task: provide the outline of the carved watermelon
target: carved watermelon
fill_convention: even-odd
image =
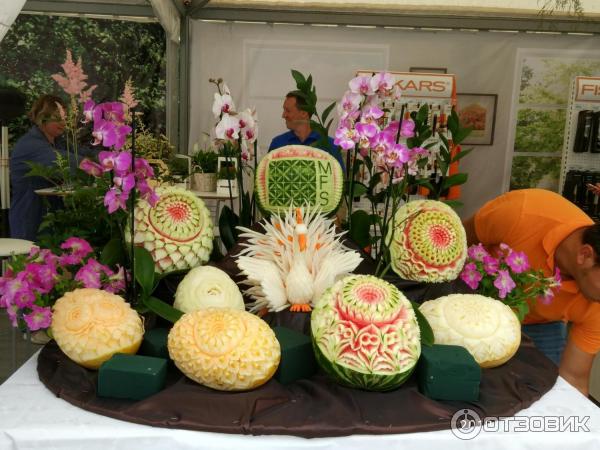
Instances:
[[[387,236],[391,258],[391,268],[401,277],[408,280],[427,282],[442,282],[456,279],[463,268],[467,253],[466,233],[460,219],[451,207],[441,202],[432,200],[417,200],[406,203],[397,211]]]
[[[343,385],[369,390],[384,391],[397,388],[405,381],[414,369],[421,352],[420,331],[411,303],[397,288],[389,283],[370,275],[351,275],[339,281],[319,299],[311,316],[311,325],[314,349],[317,360],[324,371]]]
[[[180,188],[163,186],[156,189],[159,199],[153,208],[146,200],[140,199],[135,208],[135,226],[134,243],[144,247],[151,253],[155,263],[155,269],[159,273],[188,269],[204,264],[208,261],[213,247],[213,226],[210,214],[203,201],[191,192]],[[125,234],[126,241],[130,239],[130,234],[128,229]]]
[[[299,145],[290,145],[271,151],[262,159],[257,168],[255,179],[255,191],[258,203],[262,210],[268,213],[284,213],[289,210],[289,206],[316,206],[324,213],[333,212],[338,206],[342,198],[344,177],[342,168],[335,158],[325,151],[311,147]]]

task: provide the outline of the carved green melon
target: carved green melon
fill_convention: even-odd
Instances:
[[[456,279],[463,268],[467,253],[466,233],[460,219],[451,207],[441,202],[432,200],[415,200],[405,204],[397,211],[387,236],[391,258],[391,267],[399,276],[407,280],[426,282],[442,282]]]
[[[342,168],[335,158],[325,151],[311,147],[299,145],[290,145],[271,151],[262,159],[257,168],[255,182],[255,191],[258,203],[262,210],[268,213],[282,213],[287,211],[291,205],[296,206],[316,206],[324,213],[333,212],[338,206],[342,198],[344,177]]]
[[[415,367],[421,353],[420,330],[415,313],[409,300],[392,284],[370,275],[350,275],[339,281],[326,291],[316,304],[311,316],[311,328],[316,359],[325,372],[343,385],[369,390],[382,391],[395,389],[405,382]]]

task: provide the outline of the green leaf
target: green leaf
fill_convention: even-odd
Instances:
[[[426,187],[428,189],[433,192],[435,189],[434,187],[429,180],[430,179],[422,178],[424,179],[419,179],[415,180],[415,184],[417,185]]]
[[[174,323],[182,317],[184,313],[180,311],[156,297],[149,296],[143,299],[143,303],[148,309],[169,322]]]
[[[362,248],[368,246],[371,241],[370,236],[370,230],[372,222],[372,218],[365,210],[357,210],[351,214],[351,228],[349,232],[350,238],[358,245]]]
[[[416,123],[417,121],[419,125],[420,124],[426,123],[429,111],[427,104],[424,104],[419,110],[416,116]]]
[[[228,205],[224,205],[221,211],[219,219],[219,231],[221,239],[226,249],[229,250],[236,244],[237,238],[237,232],[236,228],[239,224],[239,218],[231,209]]]
[[[473,151],[474,149],[473,147],[465,150],[460,149],[462,150],[456,154],[451,160],[452,163],[456,162],[463,158]]]
[[[454,136],[458,131],[460,127],[459,119],[458,115],[454,109],[453,109],[450,116],[448,118],[447,125],[448,129],[452,134],[454,140]]]
[[[126,261],[126,253],[121,239],[117,238],[113,238],[105,245],[101,252],[100,257],[100,263],[114,268],[117,264],[124,265]]]
[[[467,180],[468,178],[468,174],[466,173],[458,173],[447,177],[443,180],[442,187],[442,191],[449,188],[453,186],[464,184]]]
[[[441,146],[445,151],[449,151],[450,146],[448,140],[444,134],[438,133],[439,137],[442,142],[443,145]]]
[[[329,115],[333,109],[336,105],[336,102],[332,102],[323,112],[321,116],[321,119],[324,124],[326,122]]]
[[[367,187],[362,183],[357,182],[359,181],[355,181],[352,190],[352,197],[360,197],[366,194],[367,192]]]
[[[145,248],[136,246],[134,249],[134,256],[135,278],[142,290],[144,294],[149,295],[152,293],[154,287],[155,265],[151,254]]]
[[[424,315],[420,312],[418,304],[412,301],[411,302],[420,330],[421,344],[427,346],[431,346],[435,343],[435,339],[433,331],[430,325]]]
[[[291,73],[295,81],[298,88],[298,89],[302,90],[301,85],[302,87],[306,84],[306,80],[303,74],[296,70],[292,69]]]
[[[457,132],[452,134],[453,142],[458,145],[459,144],[471,134],[472,128],[462,128],[458,130],[457,131]]]
[[[443,200],[443,202],[455,210],[463,206],[463,203],[457,200]]]

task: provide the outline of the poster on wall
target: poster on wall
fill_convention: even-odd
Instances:
[[[559,50],[519,49],[517,53],[517,78],[519,82],[515,87],[513,99],[512,129],[515,131],[509,143],[512,147],[512,162],[505,176],[511,190],[534,187],[558,191],[567,104],[571,81],[576,75],[600,76],[600,53]]]
[[[467,127],[472,129],[470,135],[463,141],[463,145],[492,145],[494,140],[494,135],[497,101],[497,94],[492,94],[457,93],[457,109],[460,123],[462,127]]]

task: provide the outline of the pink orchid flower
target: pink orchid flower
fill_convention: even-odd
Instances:
[[[352,149],[355,145],[359,138],[358,134],[355,130],[343,127],[336,129],[334,142],[336,146],[337,145],[346,150]]]
[[[357,111],[359,107],[363,97],[359,94],[351,91],[346,91],[340,102],[338,103],[337,107],[338,115],[342,115],[345,113],[349,113]]]
[[[124,193],[114,187],[113,187],[106,192],[104,199],[104,204],[107,208],[110,215],[120,208],[121,209],[126,210],[126,202],[128,198],[128,193]]]
[[[79,168],[90,175],[96,177],[100,177],[104,171],[101,165],[90,160],[86,158],[81,161]]]
[[[349,85],[351,92],[363,95],[370,95],[375,94],[373,90],[370,83],[371,77],[367,76],[359,76],[350,80]]]
[[[370,81],[370,85],[372,90],[377,93],[384,94],[392,89],[394,85],[394,81],[393,76],[389,73],[381,72],[376,74],[372,77]]]

